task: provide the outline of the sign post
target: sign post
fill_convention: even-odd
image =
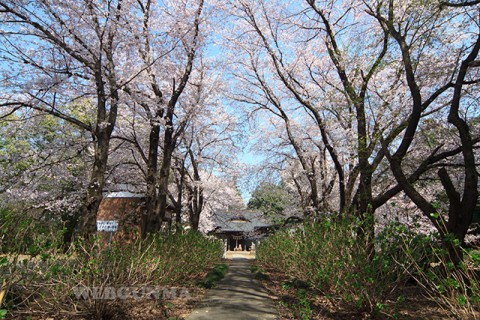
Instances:
[[[108,247],[110,250],[110,246],[112,239],[114,231],[115,233],[118,229],[118,221],[116,220],[97,220],[97,231],[104,231],[109,233],[109,238]]]

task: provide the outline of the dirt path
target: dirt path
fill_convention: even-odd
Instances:
[[[278,314],[271,299],[258,281],[253,278],[253,274],[250,271],[250,262],[245,259],[235,259],[229,266],[229,271],[225,278],[218,283],[216,287],[210,290],[197,308],[190,315],[185,318],[187,320],[222,320],[279,319]]]

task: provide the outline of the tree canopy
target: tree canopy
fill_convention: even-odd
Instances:
[[[251,197],[247,205],[248,209],[256,209],[261,210],[264,214],[273,216],[278,217],[286,214],[285,210],[294,205],[293,197],[281,185],[277,185],[272,183],[263,183],[258,186],[252,193]]]

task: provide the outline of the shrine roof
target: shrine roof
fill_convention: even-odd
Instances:
[[[228,211],[217,211],[214,215],[214,228],[211,232],[215,233],[236,232],[252,232],[259,229],[263,228],[267,228],[274,225],[273,221],[267,217],[260,211],[248,210],[232,210]]]

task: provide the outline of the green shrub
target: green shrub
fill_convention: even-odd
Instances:
[[[371,253],[368,245],[363,238],[355,236],[361,226],[355,221],[343,221],[335,223],[327,220],[314,224],[305,224],[302,229],[290,230],[283,230],[262,242],[257,249],[257,256],[261,263],[269,267],[275,268],[285,273],[290,277],[299,280],[309,286],[335,299],[339,298],[362,311],[366,311],[372,314],[376,314],[396,285],[408,276],[392,257],[392,251],[396,251],[392,239],[388,239],[389,246],[382,243],[376,243],[378,249],[375,254]],[[385,235],[380,241],[388,241]],[[405,258],[397,256],[398,261]]]
[[[103,319],[122,312],[122,307],[128,306],[108,300],[97,300],[90,297],[81,300],[75,296],[75,288],[94,287],[102,288],[109,287],[139,287],[154,286],[169,287],[190,286],[212,265],[221,261],[223,250],[221,242],[215,239],[208,239],[196,231],[184,234],[164,235],[151,236],[147,239],[128,242],[113,242],[108,250],[105,243],[99,240],[89,244],[76,240],[66,253],[55,251],[45,251],[34,257],[20,257],[11,253],[1,270],[8,274],[9,290],[7,301],[7,309],[14,314],[19,312],[23,314],[34,313],[56,316],[74,313],[79,316],[95,319]]]
[[[307,290],[303,289],[297,289],[296,292],[296,296],[298,300],[297,312],[299,316],[299,318],[303,320],[307,320],[311,319],[312,313],[313,313]]]
[[[224,277],[228,271],[228,265],[224,264],[217,264],[208,272],[204,279],[201,280],[196,283],[200,286],[207,289],[211,288],[215,286],[217,282],[224,278]]]
[[[436,302],[440,307],[451,314],[454,318],[465,319],[477,319],[480,311],[480,265],[475,251],[469,251],[463,250],[463,260],[458,266],[449,261],[447,251],[442,247],[431,242],[425,246],[429,253],[428,265],[425,265],[424,260],[417,260],[418,256],[413,256],[410,243],[407,238],[404,245],[400,247],[410,258],[412,266],[408,272],[425,290],[432,300]]]
[[[458,318],[476,318],[480,309],[480,271],[478,251],[464,252],[464,261],[458,267],[448,262],[448,255],[434,236],[421,235],[410,232],[406,227],[398,223],[391,224],[378,234],[374,242],[375,250],[372,254],[366,241],[357,235],[361,225],[354,221],[333,222],[326,220],[315,224],[305,224],[303,228],[292,230],[282,230],[262,242],[257,249],[257,257],[262,265],[279,270],[290,277],[301,281],[311,288],[321,292],[327,297],[345,302],[361,311],[365,311],[375,316],[384,311],[388,299],[395,288],[412,278],[442,307]],[[286,282],[281,287],[288,288],[295,287],[292,282]],[[398,303],[402,303],[403,299],[399,296]]]
[[[54,219],[49,220],[45,219],[36,218],[31,214],[20,212],[7,208],[0,208],[0,253],[10,253],[25,254],[35,256],[46,250],[56,250],[62,242],[62,238],[63,228],[61,223]]]

